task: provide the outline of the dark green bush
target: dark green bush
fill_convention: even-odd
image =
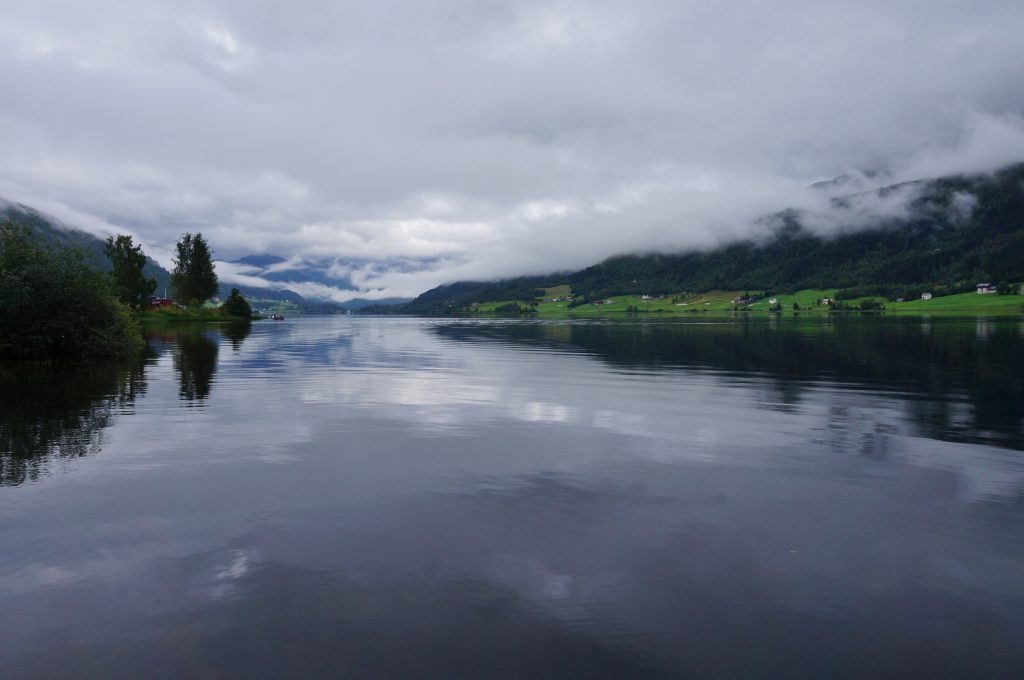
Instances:
[[[85,264],[82,254],[76,251],[44,248],[33,241],[29,230],[9,220],[0,224],[0,298],[4,306],[0,321],[0,357],[38,359],[69,360],[120,355],[141,350],[144,345],[140,328],[128,308],[116,301],[107,275]]]
[[[497,314],[512,315],[533,315],[537,314],[537,310],[530,306],[522,306],[517,303],[514,302],[496,307],[493,311]]]
[[[232,288],[231,293],[222,305],[221,310],[223,314],[247,320],[251,320],[253,315],[252,310],[250,305],[240,293],[237,288]]]

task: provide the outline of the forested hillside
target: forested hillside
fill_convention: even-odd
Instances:
[[[26,206],[0,201],[0,219],[9,218],[21,225],[30,228],[35,239],[42,244],[65,248],[73,248],[82,252],[88,264],[105,271],[109,270],[111,265],[104,251],[104,241],[96,236],[80,230],[60,226],[44,215]],[[169,285],[170,273],[151,258],[147,257],[147,262],[143,270],[144,274],[157,282],[157,294],[161,294],[165,287]]]
[[[795,211],[778,216],[784,225],[767,243],[740,242],[714,251],[671,255],[662,254],[619,256],[575,273],[568,279],[575,291],[599,296],[637,292],[660,294],[685,290],[740,289],[796,290],[806,288],[893,286],[955,286],[979,281],[1024,280],[1024,163],[990,176],[944,178],[922,183],[920,194],[911,204],[908,218],[864,225],[859,229],[829,239],[814,235],[801,226],[801,215]],[[974,208],[967,217],[957,205],[970,195]]]
[[[555,275],[541,277],[524,277],[494,282],[460,282],[431,289],[408,303],[397,305],[380,304],[364,307],[358,313],[371,314],[388,314],[392,313],[407,314],[442,315],[456,313],[462,308],[475,302],[491,300],[529,300],[537,296],[540,288],[556,285],[558,281],[566,279],[566,275]]]
[[[617,256],[572,274],[522,278],[500,282],[462,282],[433,289],[407,304],[386,311],[406,313],[450,313],[474,302],[533,299],[536,289],[568,282],[574,294],[588,299],[618,295],[657,295],[715,290],[792,291],[802,289],[848,288],[875,294],[894,294],[902,289],[926,288],[952,292],[972,289],[977,281],[1024,281],[1024,162],[990,175],[956,176],[889,187],[875,193],[880,198],[896,190],[911,190],[914,196],[904,216],[846,226],[841,234],[829,237],[817,235],[803,225],[806,216],[795,210],[765,218],[780,225],[765,242],[741,241],[707,252],[636,254]],[[859,197],[835,198],[833,205],[839,211]]]

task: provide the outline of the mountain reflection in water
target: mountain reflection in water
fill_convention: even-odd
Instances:
[[[913,400],[909,414],[925,436],[954,441],[986,441],[1024,450],[1024,381],[1021,368],[1022,322],[945,320],[934,333],[931,319],[885,318],[868,320],[844,318],[826,323],[819,320],[771,324],[763,321],[701,324],[648,321],[637,323],[444,324],[434,328],[440,336],[469,342],[490,341],[582,351],[623,369],[668,370],[706,369],[739,379],[763,378],[776,392],[775,406],[790,409],[807,397],[808,389],[823,380],[861,389],[876,389],[906,394]]]
[[[1024,459],[1024,378],[1020,369],[1024,326],[1019,320],[824,319],[580,322],[338,317],[227,327],[175,328],[150,334],[150,355],[136,365],[39,370],[6,366],[0,369],[0,675],[6,677],[679,677],[708,678],[1017,677],[1024,661]]]

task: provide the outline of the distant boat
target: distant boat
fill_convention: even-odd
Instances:
[[[280,321],[284,320],[284,316],[280,314],[275,314],[270,316],[270,320]]]

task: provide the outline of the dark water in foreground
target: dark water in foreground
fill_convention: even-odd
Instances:
[[[57,371],[0,369],[0,671],[1,677],[361,677],[1024,678],[1024,322],[898,319],[696,323],[494,322],[339,317],[257,324],[245,330],[170,332],[153,337],[145,364]]]

